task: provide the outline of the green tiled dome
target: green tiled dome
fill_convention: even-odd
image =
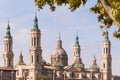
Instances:
[[[84,64],[83,63],[79,64],[80,63],[76,63],[74,64],[73,65],[73,66],[78,68],[81,67],[79,68],[84,68]]]
[[[96,65],[92,65],[91,64],[90,69],[98,69],[100,68]]]
[[[59,62],[56,62],[51,66],[62,66],[64,65]]]

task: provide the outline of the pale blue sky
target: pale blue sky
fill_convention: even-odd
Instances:
[[[81,54],[82,60],[85,65],[86,69],[87,68],[91,65],[94,54],[96,55],[97,60],[99,67],[101,64],[101,50],[103,38],[101,35],[101,31],[98,26],[99,26],[99,23],[97,21],[97,15],[90,13],[89,8],[95,4],[95,0],[89,0],[86,6],[80,8],[74,12],[69,12],[71,11],[66,8],[68,7],[58,7],[55,12],[52,12],[50,11],[48,6],[47,6],[42,10],[37,12],[37,14],[39,21],[39,27],[41,30],[42,35],[41,36],[42,39],[41,44],[43,52],[43,58],[48,62],[50,62],[50,56],[55,48],[56,48],[56,44],[58,37],[58,33],[61,32],[61,38],[63,42],[63,47],[66,51],[68,55],[69,59],[69,64],[71,64],[72,60],[73,46],[75,42],[76,33],[78,32],[79,40],[81,47]],[[14,0],[0,0],[0,63],[1,65],[0,66],[2,66],[2,61],[3,47],[3,41],[6,30],[8,20],[9,18],[11,29],[11,33],[13,37],[13,43],[14,61],[15,65],[18,61],[18,57],[20,53],[21,49],[24,57],[24,62],[25,60],[26,64],[29,64],[29,59],[30,39],[30,33],[31,29],[33,26],[33,22],[35,14],[35,11],[37,11],[37,7],[34,4],[34,0],[22,0],[18,1]],[[119,40],[116,39],[112,37],[112,33],[115,29],[116,28],[112,28],[108,31],[110,31],[110,38],[112,46],[111,53],[112,53],[112,57],[113,71],[114,74],[120,75],[120,61],[119,63],[120,57],[119,59],[120,53],[119,55],[120,51],[119,49],[120,45]]]

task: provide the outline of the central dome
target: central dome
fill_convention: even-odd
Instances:
[[[62,47],[62,42],[60,38],[59,39],[57,42],[57,47],[53,52],[51,56],[51,64],[54,66],[56,66],[52,64],[55,64],[57,62],[58,62],[62,65],[64,66],[68,65],[68,57],[66,52]]]
[[[53,52],[52,56],[57,56],[55,55],[62,56],[67,56],[67,55],[66,51],[62,48],[56,48]]]

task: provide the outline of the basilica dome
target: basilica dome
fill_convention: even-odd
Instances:
[[[66,52],[62,47],[62,41],[59,37],[59,40],[57,42],[57,47],[53,52],[51,56],[51,63],[52,65],[56,63],[57,62],[58,64],[58,61],[61,65],[65,66],[68,65],[68,57]]]
[[[57,56],[57,55],[62,57],[63,56],[67,56],[67,55],[66,51],[62,48],[56,48],[53,52],[52,56]]]

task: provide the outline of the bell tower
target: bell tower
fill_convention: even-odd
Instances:
[[[3,60],[4,67],[11,68],[13,68],[13,59],[14,55],[12,49],[13,44],[12,46],[12,44],[13,40],[10,32],[10,28],[9,21],[8,22],[7,31],[5,36],[4,39],[4,47]]]
[[[112,62],[111,51],[111,43],[108,36],[108,31],[106,31],[104,35],[104,40],[102,46],[102,79],[105,80],[111,80],[112,71],[112,67],[111,69],[112,65],[111,66]]]
[[[32,80],[37,80],[38,76],[37,78],[38,74],[40,74],[40,71],[42,67],[42,56],[41,41],[41,32],[39,28],[38,27],[38,19],[36,15],[35,16],[34,21],[34,25],[31,31],[31,35],[30,48],[30,67],[31,65],[30,74],[29,73],[30,77],[29,79]],[[37,71],[37,75],[36,73]]]
[[[75,41],[75,43],[73,47],[73,66],[75,67],[79,67],[84,68],[84,64],[82,63],[81,54],[81,50],[79,42],[79,38],[77,34]]]

